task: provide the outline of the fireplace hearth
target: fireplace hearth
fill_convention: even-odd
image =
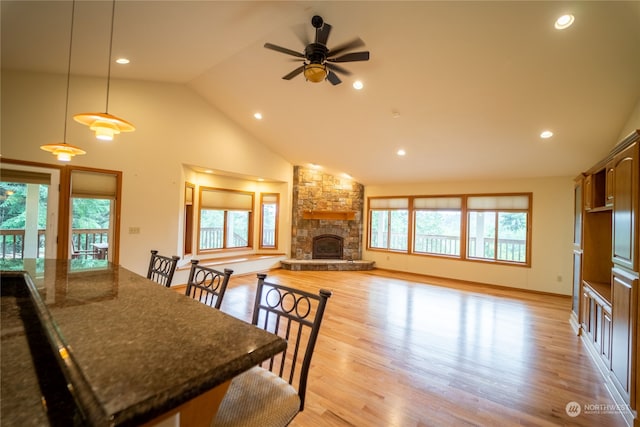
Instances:
[[[313,238],[312,247],[312,259],[332,259],[337,260],[343,258],[343,239],[341,236],[330,234],[323,234]]]

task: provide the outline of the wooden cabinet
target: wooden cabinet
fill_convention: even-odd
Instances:
[[[598,356],[602,365],[605,370],[609,370],[611,365],[610,354],[611,356],[612,312],[612,307],[610,301],[610,288],[608,284],[592,284],[585,283],[583,287],[582,300],[583,335],[593,354]]]
[[[639,239],[638,226],[640,174],[640,129],[615,147],[607,157],[576,179],[575,195],[573,258],[574,276],[573,291],[574,295],[571,317],[573,326],[577,323],[585,345],[602,371],[606,373],[605,379],[617,403],[624,402],[626,409],[622,414],[630,425],[640,427],[640,377],[637,373],[640,369],[639,268]],[[582,210],[577,209],[582,197]],[[582,195],[577,189],[582,184]],[[575,322],[576,314],[580,318]]]
[[[611,171],[606,166],[598,165],[600,166],[586,176],[584,183],[584,210],[589,211],[609,210],[613,207],[614,189],[614,182],[613,177],[615,171],[611,167]]]
[[[584,210],[591,210],[593,207],[593,175],[590,174],[585,177],[584,182]]]

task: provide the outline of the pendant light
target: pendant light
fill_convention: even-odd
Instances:
[[[59,143],[46,144],[39,147],[43,150],[48,151],[55,155],[59,161],[70,161],[73,156],[87,154],[84,150],[66,143],[67,125],[67,118],[69,102],[70,72],[71,74],[71,57],[73,36],[75,5],[75,0],[72,3],[71,24],[69,50],[67,79],[66,86],[66,98],[64,120],[64,127],[63,142]]]
[[[74,119],[80,123],[89,126],[90,129],[95,132],[96,138],[102,140],[109,141],[113,140],[114,135],[124,132],[134,131],[135,127],[127,121],[108,113],[109,102],[110,82],[112,55],[112,49],[114,26],[115,4],[115,0],[112,1],[112,12],[108,64],[106,102],[105,113],[82,113],[74,115]]]

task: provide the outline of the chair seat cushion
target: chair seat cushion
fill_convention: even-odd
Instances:
[[[212,426],[219,427],[230,427],[234,426],[247,427],[258,427],[287,426],[299,411],[300,405],[300,399],[296,390],[283,379],[266,369],[259,367],[254,367],[233,379],[222,401]]]

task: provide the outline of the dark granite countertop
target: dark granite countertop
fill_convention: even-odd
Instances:
[[[82,262],[62,260],[26,260],[22,262],[1,262],[4,278],[12,277],[8,270],[24,270],[28,272],[39,297],[35,307],[46,334],[59,357],[66,378],[73,386],[73,395],[90,425],[136,425],[152,419],[221,384],[285,348],[286,342],[276,336],[162,286],[121,267],[98,261]],[[6,356],[3,349],[2,376],[24,369],[26,378],[28,369],[19,364],[21,357]],[[8,413],[3,402],[3,422],[25,414]],[[5,333],[5,313],[3,313],[3,338]],[[3,382],[3,396],[12,390],[6,390]],[[7,326],[16,328],[12,320]]]

